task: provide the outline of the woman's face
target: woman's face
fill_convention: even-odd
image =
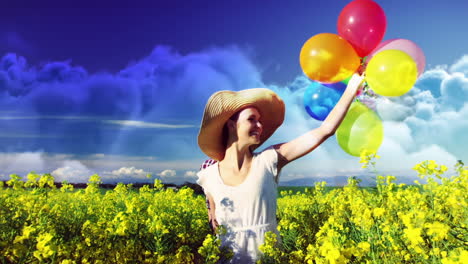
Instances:
[[[238,140],[241,142],[245,142],[249,145],[259,144],[261,135],[263,131],[263,126],[259,120],[261,116],[257,109],[254,107],[249,107],[242,110],[239,114],[239,116],[236,124]]]

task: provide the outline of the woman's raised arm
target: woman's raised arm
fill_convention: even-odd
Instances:
[[[344,93],[336,105],[321,125],[321,126],[306,133],[288,142],[275,145],[274,146],[279,156],[278,163],[278,169],[280,169],[290,162],[299,158],[309,153],[316,148],[328,138],[333,135],[343,120],[358,90],[363,83],[363,77],[358,74],[354,74],[350,80]]]

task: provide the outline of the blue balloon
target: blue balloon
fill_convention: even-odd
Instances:
[[[325,120],[329,113],[330,113],[341,97],[345,90],[347,85],[344,83],[340,82],[329,84],[324,84],[316,82],[312,82],[312,83],[306,90],[304,94],[304,105],[307,112],[311,117],[317,120],[321,121]]]

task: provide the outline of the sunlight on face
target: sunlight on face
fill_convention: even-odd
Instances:
[[[261,116],[257,108],[253,107],[249,107],[242,110],[241,111],[239,115],[239,119],[243,119],[248,120],[249,117],[254,116],[255,116],[258,120]]]
[[[239,141],[245,142],[249,144],[257,144],[260,142],[260,138],[263,130],[263,127],[260,121],[261,116],[258,110],[254,107],[249,107],[244,109],[240,112],[239,117],[237,123],[237,132]]]

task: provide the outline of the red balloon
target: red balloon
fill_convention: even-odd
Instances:
[[[337,26],[339,35],[348,41],[354,48],[360,57],[364,57],[370,53],[382,40],[386,29],[386,17],[382,8],[375,2],[371,0],[354,0],[343,8],[339,16]]]

